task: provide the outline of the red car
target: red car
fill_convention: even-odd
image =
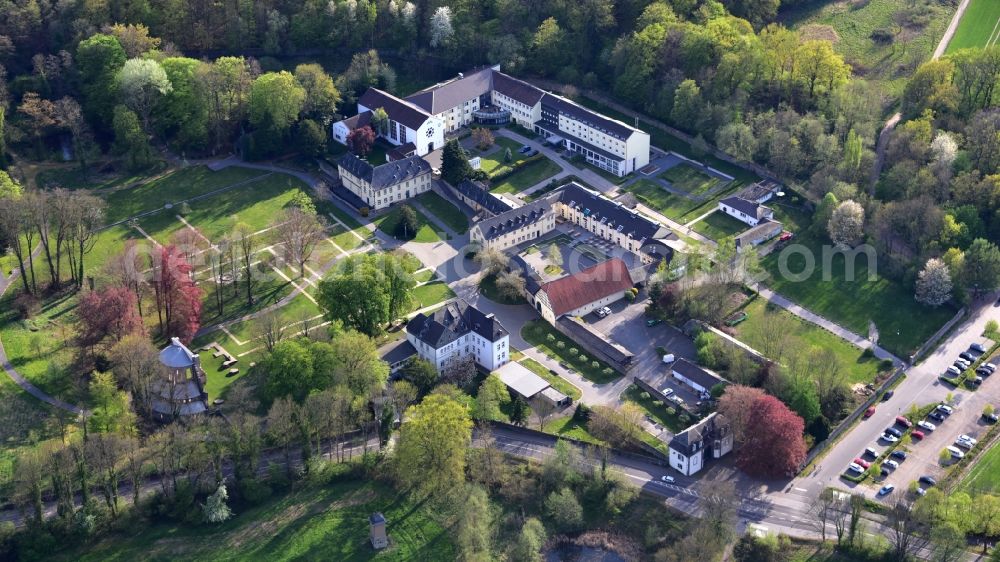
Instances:
[[[922,440],[925,436],[923,432],[921,431],[914,431],[911,433],[911,437],[916,440]]]
[[[783,231],[779,237],[779,241],[784,242],[790,240],[795,235],[791,232],[787,231]]]
[[[864,413],[864,418],[869,418],[874,414],[876,410],[875,406],[870,406]]]
[[[908,428],[912,427],[912,422],[905,417],[903,416],[897,416],[895,420],[897,424],[904,426]]]
[[[871,466],[870,462],[866,461],[859,457],[853,460],[855,461],[853,462],[867,469]]]

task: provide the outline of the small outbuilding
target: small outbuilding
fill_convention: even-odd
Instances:
[[[571,398],[551,387],[547,381],[527,368],[516,362],[506,364],[495,372],[503,383],[526,400],[541,399],[559,407],[568,406],[571,402]]]
[[[167,422],[181,416],[188,416],[205,413],[207,409],[207,394],[204,389],[205,373],[201,366],[199,356],[188,349],[178,338],[174,337],[169,345],[160,352],[159,360],[163,367],[164,376],[151,385],[153,417],[158,421]]]
[[[701,367],[682,358],[673,363],[671,367],[671,373],[674,378],[688,386],[700,394],[705,395],[709,393],[711,388],[719,384],[725,384],[729,382],[717,374],[707,369]]]

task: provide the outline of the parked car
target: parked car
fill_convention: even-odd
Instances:
[[[527,157],[531,157],[534,156],[538,154],[538,151],[534,149],[530,149],[529,151],[525,153],[526,158]]]
[[[919,496],[923,496],[926,494],[926,490],[923,488],[918,488],[920,487],[916,488],[915,493]]]
[[[959,357],[964,360],[971,363],[975,361],[975,356],[971,353],[967,351],[965,352],[960,353]]]
[[[871,463],[859,457],[855,458],[853,462],[865,468],[870,468],[871,464]]]
[[[893,469],[893,470],[897,469],[899,465],[897,461],[893,460],[887,460],[882,463],[882,467],[887,467]]]
[[[911,437],[911,438],[917,440],[922,440],[925,436],[925,435],[922,431],[916,430],[910,433]]]
[[[963,451],[952,445],[945,448],[951,455],[953,459],[960,459],[964,458],[965,453]]]
[[[971,364],[971,363],[968,362],[960,359],[954,362],[953,365],[957,368],[962,371],[968,369]]]
[[[675,360],[675,355],[673,354],[667,354],[662,356],[662,362],[665,364],[673,363]]]
[[[942,404],[937,405],[936,410],[941,412],[945,414],[946,415],[951,415],[954,411],[953,407],[950,406],[942,403]]]
[[[932,431],[936,430],[937,426],[925,420],[921,420],[923,421],[918,422],[918,426],[923,429],[928,431]]]
[[[901,461],[906,459],[907,455],[905,451],[899,450],[895,450],[889,455],[892,457]]]
[[[978,440],[966,434],[961,434],[957,439],[959,440],[968,442],[974,445],[978,443]]]
[[[902,432],[901,432],[893,427],[890,427],[885,430],[885,433],[893,436],[898,438],[902,436]]]
[[[997,365],[992,362],[988,363],[982,364],[982,368],[989,370],[991,374],[992,373],[996,371]]]
[[[881,437],[882,439],[888,443],[895,443],[899,441],[899,438],[895,436],[888,433],[884,433]]]
[[[848,470],[851,471],[858,473],[862,473],[866,470],[863,467],[853,462],[848,465]]]
[[[908,428],[912,427],[912,422],[905,417],[903,416],[897,416],[895,419],[896,423],[905,427]]]
[[[677,405],[682,405],[684,404],[684,400],[678,396],[674,395],[667,397],[667,400]]]
[[[670,396],[674,394],[674,389],[673,389],[669,387],[664,387],[661,392],[666,396]]]
[[[601,309],[605,314],[605,315],[609,315],[612,314],[612,310],[608,307],[606,306]]]
[[[957,367],[953,365],[947,368],[947,372],[952,375],[955,376],[960,376],[962,371]]]
[[[965,449],[971,449],[975,444],[971,442],[965,440],[959,439],[954,440],[954,445],[961,447]]]
[[[878,492],[877,495],[879,497],[883,497],[891,493],[895,488],[892,484],[883,486]]]
[[[975,342],[970,345],[970,349],[971,349],[979,353],[985,353],[985,349],[983,345],[977,342]]]
[[[928,418],[934,419],[935,421],[940,422],[944,421],[946,418],[942,413],[935,411],[933,411],[928,414]]]
[[[983,380],[982,376],[977,376],[970,381],[973,385],[978,386],[982,384]]]
[[[988,377],[994,372],[984,366],[980,366],[975,371],[977,375],[984,377]]]
[[[994,412],[994,413],[987,414],[983,413],[983,417],[987,422],[992,423],[996,423],[1000,420],[1000,416],[998,416],[998,414]]]
[[[787,231],[783,231],[779,237],[779,241],[782,242],[788,241],[794,237],[794,233]]]
[[[864,454],[870,456],[874,458],[876,458],[879,456],[877,450],[873,447],[869,447],[865,449]]]
[[[601,318],[602,318],[606,317],[608,313],[602,308],[603,309],[596,309],[595,314]]]
[[[931,476],[927,475],[922,475],[918,480],[919,482],[927,485],[932,486],[936,485],[936,479]]]
[[[672,476],[665,475],[661,477],[661,481],[667,483],[674,483],[676,479]]]
[[[651,319],[646,322],[647,327],[652,327],[662,323],[662,319],[655,318],[657,319]]]
[[[533,149],[530,146],[526,145],[522,145],[518,150],[519,153],[524,154],[528,152]]]
[[[875,406],[869,406],[871,407],[867,408],[864,414],[864,418],[869,418],[874,414],[876,410]]]

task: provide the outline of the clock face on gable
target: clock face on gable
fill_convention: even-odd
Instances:
[[[435,130],[433,127],[431,127],[426,130],[426,137],[430,138],[433,137]]]

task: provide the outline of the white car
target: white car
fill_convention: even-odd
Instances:
[[[851,471],[858,473],[863,473],[865,470],[862,466],[852,462],[852,463],[849,464],[848,469]]]
[[[947,368],[947,372],[952,375],[955,376],[960,376],[962,371],[957,367],[953,365]]]
[[[956,447],[952,446],[945,447],[946,449],[951,455],[954,459],[960,459],[964,458],[965,453]]]
[[[893,460],[888,460],[882,463],[882,467],[887,467],[893,469],[893,470],[897,469],[899,465],[897,461]]]
[[[951,415],[954,411],[952,407],[945,404],[939,404],[935,409],[941,412],[942,412],[947,415]]]
[[[675,477],[665,475],[661,477],[661,481],[667,483],[674,483],[675,481]]]
[[[899,441],[899,438],[895,437],[895,436],[888,433],[884,433],[881,437],[882,439],[888,443],[895,443]]]
[[[965,440],[960,439],[956,439],[954,443],[956,445],[963,448],[968,449],[972,449],[975,444]]]
[[[602,318],[606,317],[608,313],[602,308],[595,311],[596,314],[601,318]]]
[[[971,364],[970,362],[964,359],[958,358],[960,359],[955,360],[954,365],[963,369],[967,369]]]
[[[918,487],[915,491],[916,494],[920,496],[924,496],[926,494],[926,490],[924,488],[920,488]]]
[[[665,396],[670,396],[674,394],[674,390],[672,388],[668,387],[664,387],[661,392]]]
[[[955,440],[958,442],[968,443],[968,448],[970,448],[978,443],[978,440],[966,434],[962,434]]]
[[[684,400],[678,396],[674,395],[667,397],[668,401],[669,401],[675,404],[680,405],[684,404]]]
[[[605,315],[609,315],[613,312],[612,311],[609,307],[606,306],[602,308],[601,311],[603,311]]]
[[[917,423],[919,427],[928,431],[932,431],[936,430],[936,425],[933,424],[925,420],[923,420]]]

